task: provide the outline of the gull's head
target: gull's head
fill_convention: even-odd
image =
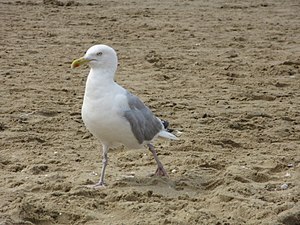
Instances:
[[[93,69],[98,69],[96,68],[105,69],[109,69],[116,70],[117,68],[118,62],[117,55],[114,49],[106,45],[94,45],[88,49],[84,56],[78,59],[74,60],[71,66],[71,68],[75,68],[81,66],[79,65],[87,64]]]

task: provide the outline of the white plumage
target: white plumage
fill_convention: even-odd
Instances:
[[[137,97],[129,92],[114,81],[115,73],[117,69],[118,61],[116,53],[111,47],[104,45],[95,45],[90,48],[82,58],[75,60],[72,64],[72,69],[81,65],[81,64],[88,63],[91,69],[87,79],[82,110],[82,118],[88,130],[96,137],[100,140],[103,146],[103,165],[100,180],[95,186],[103,186],[105,170],[107,163],[107,153],[109,148],[119,145],[124,145],[129,148],[140,148],[147,145],[152,153],[158,165],[156,175],[168,175],[158,159],[154,148],[151,144],[152,140],[159,136],[176,140],[177,137],[167,131],[160,119],[154,116],[148,107]]]

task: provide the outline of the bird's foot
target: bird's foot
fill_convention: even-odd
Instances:
[[[98,182],[98,183],[91,185],[87,185],[86,187],[94,189],[101,189],[106,187],[104,183],[102,182]]]
[[[166,171],[163,167],[158,167],[155,173],[156,176],[164,176],[169,177]]]

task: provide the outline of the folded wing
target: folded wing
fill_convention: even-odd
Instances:
[[[132,132],[140,144],[141,144],[145,141],[150,141],[159,133],[164,129],[162,124],[161,122],[151,111],[138,97],[128,92],[127,93],[127,97],[129,108],[129,109],[124,111],[124,116],[130,124]]]

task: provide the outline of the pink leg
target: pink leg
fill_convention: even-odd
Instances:
[[[109,147],[107,145],[103,144],[103,151],[102,168],[99,182],[94,185],[90,185],[87,187],[96,188],[100,188],[105,186],[104,180],[105,174],[105,170],[108,163],[108,155],[107,155]]]
[[[168,178],[168,175],[162,164],[158,158],[157,154],[153,145],[149,144],[148,145],[149,149],[153,155],[158,167],[155,173],[158,176],[167,176]]]

